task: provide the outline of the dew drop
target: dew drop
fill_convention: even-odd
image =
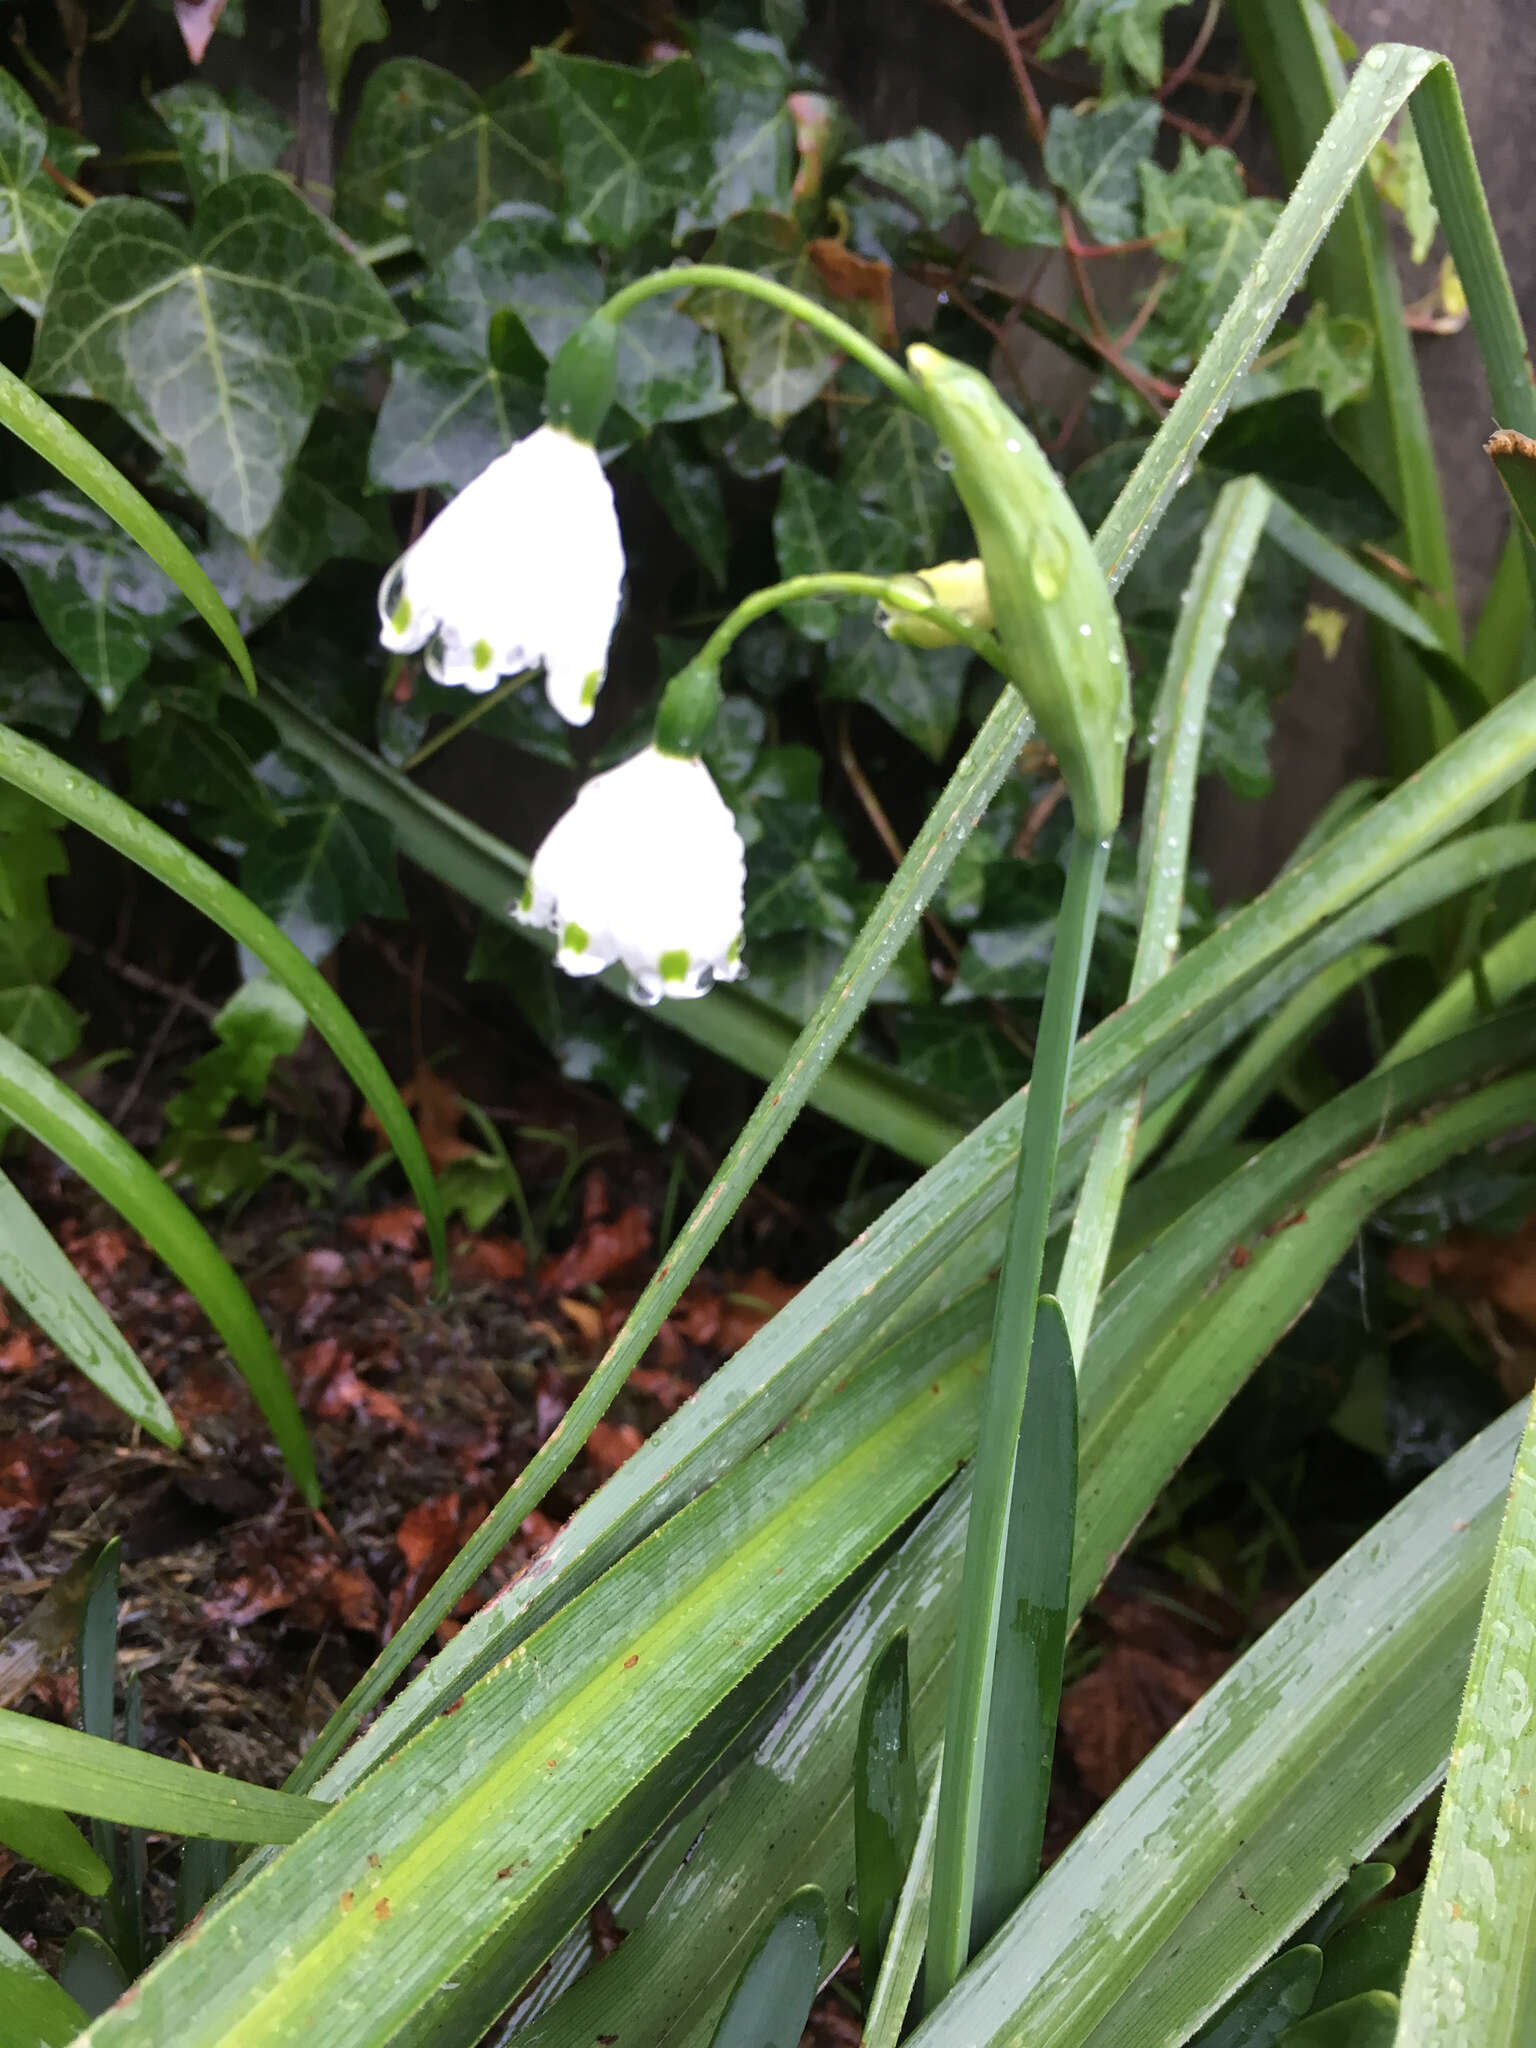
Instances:
[[[1080,624],[1079,629],[1080,636],[1086,638],[1090,638],[1092,633],[1092,628],[1089,623],[1085,622]]]
[[[1011,454],[1019,454],[1022,449],[1022,443],[1016,437],[1009,437],[1005,443],[1006,451]]]
[[[941,447],[935,452],[934,459],[935,465],[942,471],[951,471],[954,467],[954,457],[948,449]]]
[[[1030,556],[1031,575],[1038,593],[1045,601],[1053,601],[1059,597],[1066,583],[1070,562],[1070,550],[1064,537],[1055,527],[1043,526],[1034,542]]]

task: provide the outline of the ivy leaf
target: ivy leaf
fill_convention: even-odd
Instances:
[[[1250,405],[1229,414],[1207,443],[1202,460],[1212,468],[1263,476],[1287,501],[1343,545],[1387,539],[1397,527],[1397,517],[1372,480],[1328,429],[1318,391],[1304,388]]]
[[[842,452],[842,481],[856,497],[892,516],[911,538],[914,552],[923,562],[938,561],[945,531],[959,506],[950,475],[940,466],[938,440],[931,427],[906,406],[880,395],[847,410]]]
[[[248,539],[260,535],[273,514],[332,367],[373,339],[398,332],[401,324],[380,285],[323,221],[272,173],[241,175],[211,191],[197,213],[195,235],[163,208],[135,199],[98,200],[80,219],[62,254],[33,351],[31,381],[45,389],[93,395],[116,407],[147,439],[168,450],[191,487],[232,531]]]
[[[856,921],[854,901],[859,882],[853,859],[841,835],[818,803],[761,797],[753,806],[756,834],[747,851],[746,935],[749,939],[766,938],[781,932],[810,931],[844,941],[852,936]]]
[[[1033,185],[1014,161],[1006,156],[995,137],[982,135],[969,142],[961,160],[965,186],[972,199],[980,231],[1012,246],[1056,246],[1061,242],[1060,219],[1050,194]]]
[[[292,127],[271,104],[245,87],[237,87],[227,98],[202,82],[188,81],[154,96],[150,103],[171,132],[194,201],[201,201],[211,189],[240,173],[270,170],[293,139]]]
[[[874,573],[895,572],[905,567],[912,546],[909,537],[896,521],[865,505],[844,487],[800,464],[787,464],[772,525],[781,574],[790,577],[838,570]],[[836,636],[846,599],[804,599],[784,608],[784,616],[808,639],[829,640]]]
[[[705,80],[705,116],[713,168],[701,195],[684,199],[677,232],[720,225],[735,215],[757,208],[787,212],[791,206],[796,165],[795,128],[787,101],[793,75],[783,45],[776,37],[749,30],[729,32],[706,20],[693,31],[693,53]]]
[[[369,458],[369,478],[375,486],[389,491],[432,487],[457,492],[540,421],[542,412],[540,394],[526,383],[503,377],[477,345],[451,329],[429,325],[413,330],[394,348],[390,386],[379,413]]]
[[[144,700],[142,717],[129,743],[135,801],[144,807],[165,806],[211,823],[218,836],[243,839],[272,825],[276,814],[243,746],[223,716],[217,696],[198,689],[170,685],[155,688]]]
[[[896,1028],[900,1071],[905,1078],[932,1088],[973,1112],[987,1112],[1015,1092],[1029,1076],[1029,1059],[996,1029],[983,1005],[970,1004],[957,1008],[915,1008],[899,1018]]]
[[[1223,659],[1213,676],[1201,749],[1201,772],[1220,774],[1235,794],[1253,801],[1268,794],[1274,785],[1269,752],[1274,726],[1270,695],[1258,680],[1231,662]]]
[[[331,559],[350,559],[387,566],[399,549],[383,503],[363,498],[369,430],[363,418],[323,409],[309,434],[272,521],[257,541],[245,542],[210,515],[210,540],[200,559],[243,632],[249,633],[272,616]]]
[[[1312,389],[1317,392],[1326,419],[1342,406],[1360,400],[1370,390],[1374,367],[1374,335],[1368,324],[1350,316],[1332,316],[1323,302],[1315,300],[1300,328],[1291,331],[1266,353],[1244,379],[1235,402],[1237,407],[1288,391]]]
[[[845,619],[830,652],[823,687],[829,697],[861,701],[876,711],[934,762],[940,759],[951,742],[959,716],[970,650],[962,646],[923,651],[891,640],[869,619]]]
[[[337,793],[308,792],[283,806],[280,823],[248,844],[240,870],[241,885],[259,906],[284,926],[307,953],[324,953],[363,916],[401,917],[405,914],[394,864],[394,840],[388,824],[375,813],[345,802]]]
[[[73,668],[64,661],[43,632],[31,624],[7,624],[0,628],[0,722],[30,727],[66,739],[74,732],[86,700],[85,686]]]
[[[492,219],[466,238],[431,276],[421,295],[428,321],[453,329],[484,351],[489,350],[491,323],[499,311],[512,308],[546,361],[605,298],[604,284],[590,259],[563,246],[547,223],[534,216]]]
[[[105,708],[112,708],[148,663],[155,641],[192,615],[192,606],[128,535],[98,507],[71,489],[60,487],[0,505],[0,557],[19,574],[38,619],[51,641],[73,663]],[[195,537],[182,528],[182,537],[195,545]]]
[[[672,1035],[607,990],[574,980],[532,955],[526,945],[503,926],[483,924],[470,960],[466,978],[498,982],[508,988],[525,1019],[554,1055],[566,1079],[603,1088],[659,1142],[670,1137],[691,1072]]]
[[[671,526],[697,557],[718,590],[725,587],[728,571],[729,525],[718,473],[713,464],[689,457],[678,438],[663,431],[649,435],[632,456]]]
[[[553,131],[566,197],[566,231],[574,240],[593,241],[613,249],[628,249],[652,225],[704,187],[712,169],[700,74],[693,62],[680,58],[646,71],[592,59],[568,57],[546,48],[535,52],[534,63]]]
[[[1038,52],[1042,58],[1049,59],[1080,48],[1106,72],[1109,89],[1114,92],[1128,72],[1155,89],[1163,75],[1162,17],[1182,0],[1068,0]]]
[[[403,232],[429,256],[451,247],[502,205],[553,213],[561,206],[561,190],[541,89],[534,77],[509,77],[483,98],[447,71],[416,58],[386,60],[368,79],[338,178],[337,215],[341,228],[364,242]]]
[[[731,291],[704,290],[689,294],[687,309],[693,318],[719,335],[744,404],[769,422],[780,423],[811,404],[838,368],[838,353],[829,343],[793,315]],[[775,212],[741,214],[726,224],[710,245],[707,260],[754,270],[823,304],[827,303],[806,239],[795,219]]]
[[[944,225],[962,205],[960,165],[951,146],[933,131],[921,127],[909,135],[850,151],[847,160],[874,182],[895,193],[915,211],[926,227],[936,230]]]
[[[319,43],[327,81],[328,102],[333,112],[339,108],[342,91],[352,60],[364,44],[385,40],[389,33],[389,19],[381,0],[320,0]]]
[[[617,368],[616,398],[623,410],[643,428],[700,418],[729,408],[733,402],[726,386],[720,340],[677,309],[654,301],[640,306],[621,323]]]
[[[79,215],[40,173],[48,144],[48,127],[21,86],[8,73],[0,72],[0,290],[35,317],[40,313],[58,257]]]
[[[1050,113],[1044,149],[1046,175],[1068,198],[1090,234],[1100,243],[1113,244],[1135,237],[1140,194],[1139,167],[1150,158],[1160,127],[1161,109],[1155,100],[1126,99],[1080,114],[1060,105]]]
[[[1163,361],[1182,368],[1192,361],[1217,325],[1255,263],[1280,213],[1277,202],[1247,197],[1238,160],[1226,149],[1199,150],[1184,136],[1178,165],[1170,172],[1146,161],[1139,166],[1145,232],[1160,237],[1163,251],[1178,266],[1159,298],[1154,319],[1154,332]]]
[[[0,1031],[48,1065],[68,1056],[79,1044],[81,1017],[52,985],[69,960],[70,946],[54,924],[48,886],[50,879],[66,872],[68,863],[54,817],[42,807],[10,791],[0,826],[0,1017]]]

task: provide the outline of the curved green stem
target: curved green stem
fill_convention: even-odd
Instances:
[[[527,682],[530,671],[524,670],[503,678],[496,688],[475,698],[468,709],[420,745],[402,765],[402,773],[410,773],[472,726]]]
[[[1043,1006],[1001,1273],[972,1492],[946,1735],[936,1842],[925,1996],[930,2011],[946,1994],[969,1961],[988,1726],[1016,1447],[1020,1434],[1059,1140],[1081,1003],[1109,854],[1109,842],[1075,837]]]
[[[992,635],[965,622],[955,613],[912,590],[913,576],[893,578],[855,572],[820,572],[793,577],[759,590],[740,602],[712,632],[695,661],[702,666],[718,666],[742,631],[763,617],[798,600],[822,597],[863,597],[917,617],[944,630],[1007,677],[1001,649]]]
[[[665,292],[711,287],[737,291],[798,317],[879,378],[901,402],[926,418],[926,405],[917,384],[886,352],[842,318],[800,292],[757,274],[727,265],[702,263],[678,265],[646,275],[619,289],[600,310],[604,317],[619,321],[636,305]]]

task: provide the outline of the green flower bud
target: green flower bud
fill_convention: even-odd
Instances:
[[[995,623],[984,568],[979,559],[942,563],[907,576],[891,579],[921,601],[941,606],[964,625],[986,631]],[[889,639],[926,650],[958,644],[940,622],[893,607],[882,613],[880,623]]]
[[[618,324],[600,310],[572,333],[560,347],[551,361],[545,384],[545,413],[548,423],[595,447],[604,421],[615,397]]]
[[[696,759],[712,728],[723,697],[716,667],[694,660],[672,677],[664,690],[655,721],[654,745],[661,754],[684,759]]]
[[[921,343],[908,351],[908,363],[927,400],[930,420],[953,461],[954,481],[973,525],[1008,673],[1034,712],[1041,737],[1055,754],[1072,798],[1077,828],[1094,839],[1108,837],[1121,817],[1125,755],[1132,727],[1128,664],[1113,601],[1085,529],[1061,481],[1034,440],[982,373]]]

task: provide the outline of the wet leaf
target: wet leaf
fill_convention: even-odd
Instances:
[[[1040,48],[1041,58],[1051,58],[1079,48],[1107,72],[1111,91],[1126,73],[1133,74],[1149,87],[1158,86],[1163,70],[1162,17],[1181,0],[1067,0]]]
[[[1247,278],[1279,215],[1279,202],[1248,197],[1238,161],[1225,149],[1198,150],[1187,136],[1182,138],[1179,165],[1169,172],[1148,161],[1139,164],[1145,233],[1163,237],[1163,251],[1177,266],[1158,299],[1148,331],[1150,353],[1180,367],[1193,361]]]
[[[397,334],[401,324],[381,287],[326,223],[274,174],[239,174],[209,192],[190,231],[167,210],[138,199],[104,199],[83,214],[59,260],[29,375],[41,389],[91,394],[114,406],[144,436],[169,452],[193,489],[231,530],[247,539],[259,535],[272,517],[332,367],[367,343]]]
[[[872,333],[883,345],[894,348],[898,340],[892,292],[893,273],[888,262],[861,255],[837,238],[813,238],[806,246],[827,296]]]
[[[951,146],[931,130],[920,128],[905,136],[850,151],[847,160],[874,182],[895,193],[912,208],[924,225],[933,230],[941,229],[961,206],[960,165]]]
[[[24,90],[9,73],[0,72],[0,291],[35,317],[41,312],[57,259],[79,215],[40,171],[49,141],[47,126]]]
[[[754,805],[757,834],[748,850],[745,928],[749,941],[783,932],[812,931],[845,942],[855,928],[856,867],[841,834],[818,804],[766,798]]]
[[[829,655],[823,687],[829,697],[861,701],[876,711],[934,762],[940,760],[950,745],[959,718],[966,672],[971,660],[970,649],[961,646],[922,651],[889,639],[874,622],[864,619],[844,619]]]
[[[1059,245],[1061,238],[1059,214],[1050,194],[1029,182],[1021,167],[1005,154],[994,136],[980,136],[968,143],[962,161],[964,182],[971,198],[980,231],[1014,247],[1039,247]]]
[[[293,129],[273,105],[242,85],[226,96],[200,81],[188,81],[155,95],[150,103],[171,132],[194,202],[199,202],[216,186],[241,173],[271,170],[293,138]]]
[[[384,61],[368,80],[338,176],[337,218],[344,231],[366,241],[405,232],[429,258],[452,247],[500,206],[552,212],[561,205],[561,188],[540,86],[531,76],[510,76],[483,98],[447,71],[414,57]]]
[[[798,463],[787,464],[773,521],[774,540],[781,574],[790,577],[838,570],[878,573],[904,569],[912,553],[912,542],[895,520],[865,504],[841,485]],[[830,641],[837,633],[849,600],[803,599],[784,609],[784,616],[807,638]],[[857,600],[867,612],[869,600]]]
[[[718,473],[713,464],[689,456],[679,438],[661,431],[651,434],[636,448],[633,458],[677,535],[690,547],[718,589],[725,587],[728,570],[729,527]]]
[[[912,557],[928,564],[941,559],[946,529],[953,523],[959,505],[950,477],[938,463],[938,443],[932,429],[907,407],[883,396],[863,393],[864,402],[846,409],[842,448],[841,482],[863,503],[873,505],[895,519],[912,538]]]
[[[738,390],[747,407],[769,421],[781,422],[809,405],[827,384],[837,367],[838,354],[821,336],[788,313],[733,292],[706,290],[690,294],[686,308],[697,321],[719,334]],[[764,211],[740,215],[729,221],[710,245],[706,260],[750,269],[822,303],[826,299],[804,235],[796,221],[782,214]]]
[[[540,1292],[565,1296],[582,1287],[604,1283],[650,1248],[652,1237],[650,1218],[642,1207],[631,1205],[612,1221],[597,1220],[586,1224],[571,1247],[540,1269],[539,1280]]]
[[[1386,539],[1396,528],[1396,515],[1370,478],[1329,430],[1318,391],[1298,390],[1231,412],[1207,442],[1203,461],[1213,469],[1260,476],[1307,518],[1343,545]]]
[[[535,72],[554,133],[556,153],[564,183],[566,232],[576,241],[593,241],[613,249],[627,249],[652,225],[706,184],[710,175],[710,151],[699,71],[690,60],[677,59],[645,72],[592,59],[570,57],[546,48],[535,51]]]
[[[192,614],[192,607],[172,583],[108,515],[79,494],[63,486],[0,504],[0,555],[20,576],[41,626],[109,710],[120,702],[129,685],[145,670],[156,642]]]
[[[707,20],[697,24],[692,34],[692,52],[705,81],[704,109],[712,168],[702,194],[684,200],[677,231],[722,224],[733,216],[755,208],[789,211],[796,165],[795,128],[788,101],[792,72],[779,38],[752,30],[728,31]]]
[[[374,812],[347,802],[337,795],[311,794],[282,805],[280,823],[248,844],[241,866],[241,884],[262,909],[279,922],[304,932],[312,949],[325,952],[363,916],[401,917],[405,911],[396,875],[393,838],[387,823]]]
[[[87,697],[81,678],[34,625],[8,623],[0,627],[0,720],[42,731],[59,738],[67,738],[74,732]]]
[[[385,40],[389,33],[389,19],[382,0],[320,0],[319,43],[327,81],[328,100],[333,112],[338,108],[346,77],[357,51],[366,44]]]
[[[1113,244],[1136,236],[1140,207],[1140,166],[1150,159],[1162,118],[1157,102],[1126,97],[1082,114],[1062,105],[1051,109],[1044,149],[1046,175],[1068,198],[1088,231],[1099,243]]]

